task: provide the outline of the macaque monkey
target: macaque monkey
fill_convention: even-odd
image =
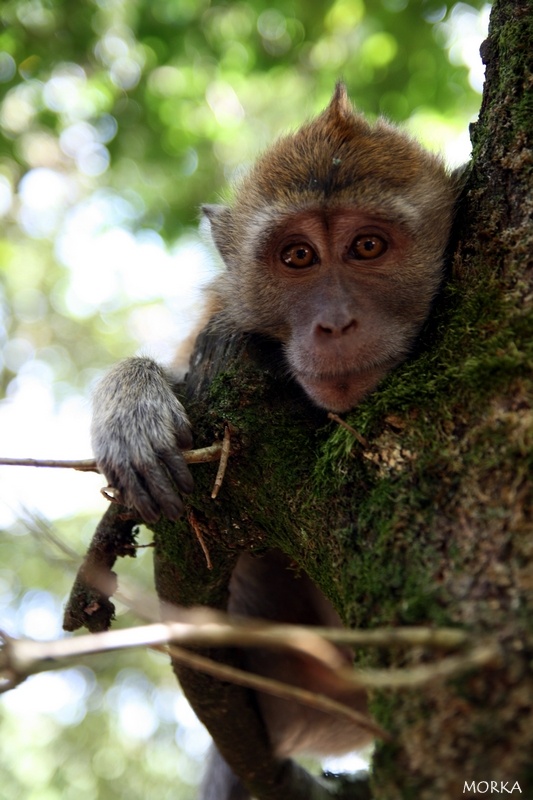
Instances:
[[[410,353],[442,281],[443,261],[459,186],[457,177],[448,173],[441,162],[398,129],[379,119],[373,126],[351,108],[343,83],[338,84],[327,110],[295,132],[281,138],[264,153],[237,186],[231,206],[205,205],[202,212],[227,270],[210,286],[210,301],[221,330],[258,333],[281,342],[286,366],[313,404],[339,413],[352,408]],[[179,492],[190,493],[194,485],[180,451],[191,447],[191,432],[186,413],[176,396],[172,376],[149,358],[132,358],[114,368],[97,389],[94,403],[93,442],[97,462],[119,500],[151,524],[162,516],[176,520],[183,511]],[[233,575],[229,608],[235,613],[317,625],[341,624],[336,612],[305,575],[296,573],[282,554],[270,553],[260,559],[243,553]],[[304,750],[326,754],[350,750],[366,742],[366,735],[343,722],[275,698],[259,696],[259,707],[274,749],[283,756]],[[250,655],[254,670],[323,692],[361,710],[366,700],[358,690],[340,698],[334,685],[302,661],[276,652]],[[244,800],[250,796],[216,755],[203,793],[205,800]]]

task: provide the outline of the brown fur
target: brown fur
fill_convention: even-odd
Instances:
[[[210,289],[210,309],[225,329],[255,332],[280,339],[291,373],[317,405],[341,412],[354,406],[409,354],[442,280],[443,256],[451,225],[458,180],[447,173],[440,160],[427,152],[405,134],[381,120],[372,125],[352,110],[343,84],[338,84],[328,108],[319,116],[278,141],[262,155],[237,187],[231,206],[204,206],[212,237],[227,267]],[[161,515],[176,520],[183,511],[177,491],[190,492],[193,484],[180,450],[191,445],[191,435],[186,413],[176,398],[172,377],[150,359],[131,359],[119,365],[103,380],[94,397],[93,442],[98,464],[121,501],[150,523]],[[312,624],[340,624],[335,612],[306,576],[297,577],[283,555],[270,553],[262,561],[242,555],[231,583],[231,609],[237,613]],[[274,749],[283,756],[306,748],[318,752],[337,752],[359,746],[365,738],[361,731],[327,716],[264,695],[258,703]],[[268,676],[277,676],[340,699],[355,708],[365,709],[363,693],[344,689],[309,660],[277,654],[254,652],[249,658],[249,667]],[[213,758],[204,789],[203,800],[247,800],[247,791],[218,756]],[[310,253],[308,264],[294,263],[287,253]],[[376,251],[358,247],[360,242],[370,243],[379,241]]]
[[[350,107],[344,84],[338,84],[330,104],[323,113],[294,133],[282,137],[262,155],[236,188],[235,200],[231,210],[225,209],[222,219],[223,231],[214,226],[214,239],[225,255],[239,255],[232,243],[238,244],[247,233],[251,219],[267,210],[272,217],[312,206],[361,205],[368,209],[383,209],[390,205],[392,212],[397,211],[398,192],[407,200],[425,209],[433,207],[432,221],[439,222],[441,210],[450,206],[456,193],[455,181],[449,179],[439,158],[430,154],[401,131],[381,120],[372,125]],[[448,222],[445,218],[439,223],[438,228],[446,228]]]

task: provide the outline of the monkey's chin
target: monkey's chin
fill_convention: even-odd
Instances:
[[[334,412],[345,412],[357,405],[369,392],[373,390],[384,376],[388,370],[376,368],[377,369],[340,375],[316,376],[297,374],[296,376],[298,381],[312,400],[319,406]]]

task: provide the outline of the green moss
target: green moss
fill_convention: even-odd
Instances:
[[[353,626],[452,624],[467,627],[473,635],[504,635],[513,644],[504,650],[507,662],[499,671],[476,672],[452,683],[424,686],[418,692],[380,693],[372,697],[372,713],[397,739],[378,750],[374,783],[377,798],[451,798],[460,794],[459,770],[470,778],[486,767],[489,753],[492,774],[521,774],[530,761],[533,733],[524,708],[531,696],[531,681],[525,683],[533,641],[533,547],[526,531],[527,471],[531,466],[527,396],[531,394],[532,322],[524,311],[528,290],[524,266],[531,229],[526,227],[530,166],[524,161],[522,131],[533,126],[531,97],[511,103],[525,50],[512,41],[525,21],[511,18],[499,47],[501,71],[491,85],[493,111],[476,128],[475,153],[484,160],[474,168],[458,225],[459,243],[452,276],[436,305],[418,354],[391,374],[371,396],[345,418],[369,442],[365,444],[315,410],[276,377],[247,359],[237,359],[211,382],[209,393],[192,408],[198,447],[221,435],[226,421],[234,426],[232,455],[218,502],[209,499],[216,465],[195,466],[196,490],[188,502],[218,563],[213,576],[204,568],[202,550],[186,525],[164,529],[162,550],[180,571],[196,564],[189,598],[218,602],[223,597],[228,565],[239,550],[279,546],[299,562]],[[415,663],[439,654],[369,651],[358,656],[362,664]]]

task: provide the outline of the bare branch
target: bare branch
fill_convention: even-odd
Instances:
[[[100,472],[94,459],[74,460],[35,459],[27,458],[8,458],[0,457],[0,466],[48,467],[49,468],[63,468],[74,469],[80,471],[85,471]],[[189,464],[198,463],[206,463],[220,460],[223,449],[223,443],[216,442],[207,447],[194,450],[183,451],[183,455],[185,462]]]
[[[110,598],[115,594],[117,586],[117,576],[112,570],[117,558],[136,555],[136,527],[139,521],[135,513],[111,503],[99,523],[87,552],[78,570],[64,613],[63,626],[65,630],[73,631],[83,626],[94,633],[106,630],[114,617],[115,608]]]
[[[57,667],[57,662],[99,653],[132,648],[139,646],[160,646],[175,642],[196,647],[231,646],[268,647],[283,647],[310,655],[330,668],[339,666],[337,651],[309,629],[290,626],[273,626],[261,623],[255,627],[251,624],[235,624],[223,614],[212,614],[209,609],[182,612],[183,621],[164,622],[44,642],[14,638],[4,635],[5,648],[0,666],[7,667],[18,674],[25,675]]]
[[[390,735],[370,718],[355,710],[326,696],[253,673],[248,672],[207,658],[175,646],[171,644],[168,649],[173,659],[191,668],[205,672],[223,680],[229,681],[252,689],[274,695],[283,699],[291,699],[296,700],[307,706],[329,713],[349,718],[361,728],[368,731],[374,736],[387,741],[391,740]]]
[[[243,647],[284,648],[303,653],[321,662],[341,681],[363,687],[395,689],[419,686],[430,681],[452,677],[472,669],[501,666],[502,660],[501,650],[495,640],[478,644],[465,652],[433,663],[395,670],[341,670],[338,653],[331,643],[345,643],[358,638],[360,644],[369,632],[332,629],[311,629],[300,626],[267,624],[261,621],[241,621],[207,609],[173,610],[181,616],[180,621],[171,621],[48,642],[40,642],[3,636],[4,644],[0,657],[0,670],[7,676],[2,690],[10,689],[30,674],[55,668],[62,662],[94,654],[142,646],[161,647],[171,644],[199,647],[238,646]],[[175,657],[182,662],[225,679],[233,680],[228,667],[200,657],[196,665],[192,654],[182,655],[179,651]],[[413,629],[413,641],[450,646],[454,631],[444,629],[440,641],[436,631]],[[410,630],[401,631],[379,630],[381,636],[365,642],[374,646],[397,645],[400,638],[407,642]],[[238,683],[285,697],[289,695],[274,682],[270,690],[266,678],[260,687],[255,682],[258,677],[239,672]],[[306,694],[292,687],[290,696],[303,700]]]
[[[313,631],[329,641],[338,644],[343,644],[356,646],[391,647],[398,645],[429,647],[436,649],[453,650],[468,644],[472,639],[466,631],[454,628],[440,628],[418,627],[413,626],[404,628],[379,628],[371,630],[335,629],[313,627]]]
[[[353,681],[368,689],[402,689],[419,687],[430,682],[454,677],[474,669],[479,669],[483,667],[497,667],[502,666],[503,661],[501,649],[495,641],[474,647],[463,654],[448,657],[434,663],[400,669],[355,670],[353,674]],[[343,676],[347,678],[351,673],[344,669]]]
[[[205,646],[235,644],[260,646],[263,638],[260,631],[255,634],[245,631],[243,637],[237,627],[208,624],[200,626],[175,622],[155,624],[48,642],[38,642],[25,639],[14,639],[3,634],[4,645],[0,653],[0,669],[7,677],[0,691],[6,691],[13,688],[31,674],[57,668],[60,662],[78,660],[84,656],[142,646],[148,646],[166,650],[168,643],[178,641],[183,645]],[[169,649],[173,658],[193,668],[206,672],[219,678],[285,698],[291,698],[323,711],[350,718],[360,726],[381,738],[389,738],[387,733],[366,716],[342,704],[321,695],[219,663],[171,645]],[[311,650],[316,658],[316,648],[309,647],[309,643],[316,637],[307,631],[304,638],[290,644],[282,638],[277,640],[279,644],[294,650],[307,653]],[[267,635],[268,644],[276,643],[276,637]],[[324,644],[318,640],[319,650]]]
[[[0,466],[13,466],[36,467],[59,468],[67,468],[82,471],[100,472],[94,459],[76,460],[63,460],[41,459],[23,458],[19,459],[15,458],[2,458],[0,460]]]
[[[210,446],[194,450],[183,451],[183,456],[185,461],[190,464],[195,463],[204,463],[218,461],[220,460],[223,449],[223,443],[217,441]]]

